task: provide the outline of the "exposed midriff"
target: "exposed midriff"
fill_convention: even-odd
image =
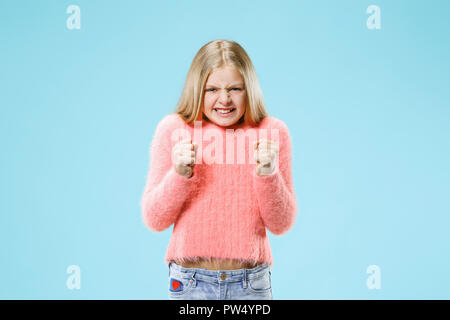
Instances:
[[[253,268],[257,266],[257,264],[253,262],[243,262],[238,260],[232,259],[219,259],[215,258],[207,259],[200,258],[195,261],[186,261],[180,262],[174,261],[178,264],[186,268],[205,268],[208,270],[225,270],[244,269],[249,269]]]

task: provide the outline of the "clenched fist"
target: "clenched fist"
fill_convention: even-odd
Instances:
[[[192,138],[187,138],[175,144],[172,150],[172,159],[174,163],[175,169],[177,173],[186,178],[190,178],[193,173],[193,169],[195,165],[196,154],[198,146],[196,142],[192,143]]]
[[[274,172],[276,158],[279,152],[279,148],[277,143],[270,140],[262,139],[258,141],[255,141],[253,145],[254,151],[254,157],[256,164],[256,175],[260,176],[268,175]]]

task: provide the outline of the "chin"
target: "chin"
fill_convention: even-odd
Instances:
[[[223,126],[231,126],[240,123],[244,120],[244,116],[242,114],[242,116],[238,118],[228,119],[224,119],[218,118],[220,119],[214,118],[215,122],[219,123]]]

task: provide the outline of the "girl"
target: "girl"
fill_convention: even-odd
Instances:
[[[277,235],[284,234],[292,227],[296,217],[297,207],[291,172],[291,140],[287,126],[280,120],[267,114],[258,80],[252,62],[243,48],[235,41],[215,40],[204,45],[195,56],[187,76],[185,86],[175,112],[166,116],[158,123],[150,148],[150,168],[141,202],[142,216],[145,223],[152,231],[164,231],[174,222],[173,232],[166,253],[165,260],[169,270],[169,299],[272,299],[271,278],[272,256],[266,229]]]

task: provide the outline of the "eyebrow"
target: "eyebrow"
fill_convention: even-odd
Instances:
[[[233,83],[235,84],[231,84],[228,88],[230,87],[239,86],[243,86],[243,84],[241,83]],[[211,84],[207,84],[206,87],[212,87],[216,88],[216,86]]]

